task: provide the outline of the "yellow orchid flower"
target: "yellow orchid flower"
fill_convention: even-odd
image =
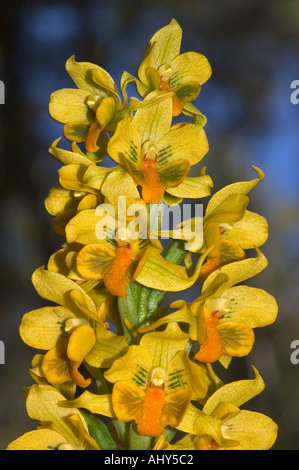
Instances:
[[[250,181],[234,183],[224,187],[212,196],[208,202],[203,220],[203,245],[198,247],[198,243],[188,243],[186,248],[190,253],[187,259],[187,263],[192,269],[192,260],[191,253],[201,253],[208,248],[213,247],[209,252],[206,262],[202,267],[198,281],[201,282],[211,273],[220,267],[228,263],[246,258],[246,250],[260,247],[266,242],[268,235],[268,225],[266,219],[260,215],[247,210],[249,201],[248,194],[264,177],[264,173],[257,167],[252,167],[257,171],[258,177]],[[195,224],[194,218],[190,224]]]
[[[55,92],[50,96],[49,111],[51,116],[58,121],[64,124],[64,134],[67,139],[76,142],[85,142],[85,146],[88,153],[96,154],[102,146],[105,148],[107,144],[107,136],[104,130],[110,130],[109,125],[115,114],[120,109],[120,101],[114,81],[108,72],[94,64],[86,62],[76,62],[74,56],[71,56],[66,63],[66,70],[76,85],[78,89],[63,89]]]
[[[79,211],[96,208],[102,200],[100,189],[106,177],[114,168],[99,167],[78,148],[74,142],[72,146],[72,151],[62,149],[57,146],[60,140],[58,139],[50,146],[50,153],[56,157],[63,165],[58,171],[59,178],[59,182],[51,188],[45,202],[45,207],[49,214],[55,217],[54,228],[55,233],[60,236],[65,237],[65,228],[67,224]],[[85,175],[93,172],[90,168],[97,169],[97,186],[88,184]]]
[[[84,281],[77,271],[76,262],[77,256],[79,251],[82,247],[82,245],[76,244],[70,244],[64,243],[59,250],[53,253],[49,258],[47,266],[47,270],[61,274],[79,283],[86,290],[84,286]],[[99,286],[97,282],[93,285],[88,286],[88,289],[92,289]],[[107,293],[105,300],[103,298],[103,302],[109,301],[109,293]]]
[[[171,205],[174,203],[180,203],[184,197],[194,199],[206,197],[211,194],[211,189],[213,186],[213,182],[210,176],[206,174],[206,167],[203,167],[200,172],[200,176],[190,177],[186,177],[182,182],[182,183],[175,187],[168,187],[164,195],[165,203]],[[106,176],[111,172],[120,170],[118,166],[113,168],[94,165],[89,165],[89,166],[83,176],[84,183],[89,187],[100,191]]]
[[[39,268],[33,275],[32,280],[34,286],[40,296],[56,304],[50,307],[43,307],[25,314],[22,320],[20,328],[20,334],[24,342],[31,347],[48,351],[43,357],[40,366],[41,372],[50,384],[62,384],[71,380],[76,384],[84,388],[91,384],[91,379],[85,379],[78,369],[84,361],[92,367],[109,367],[114,358],[127,347],[125,338],[117,335],[107,330],[107,325],[104,318],[100,316],[104,313],[101,309],[97,310],[93,300],[81,287],[71,280],[60,274]]]
[[[87,174],[86,181],[93,181],[94,192],[96,207],[92,207],[92,202],[88,199],[90,194],[83,197],[75,211],[71,213],[70,220],[66,220],[64,231],[66,238],[66,244],[57,252],[50,257],[48,269],[60,272],[75,280],[81,281],[110,279],[113,272],[117,275],[119,266],[124,265],[123,275],[129,280],[134,269],[130,264],[136,265],[147,248],[148,242],[144,240],[132,240],[129,249],[125,249],[127,238],[120,234],[120,239],[116,238],[117,232],[123,230],[128,218],[132,224],[133,215],[127,218],[127,206],[135,204],[139,209],[145,209],[145,203],[139,198],[139,193],[131,177],[118,167],[115,171],[102,172],[100,168],[96,167],[99,171],[95,173],[93,164],[87,169],[83,167],[82,182],[82,189],[84,189],[85,179],[83,175]],[[71,175],[77,172],[77,165],[68,164],[59,171],[64,170],[61,174]],[[105,274],[109,257],[112,265],[118,250],[119,257],[117,263],[117,269]],[[119,283],[111,280],[110,285],[113,292],[113,287],[119,287]],[[96,263],[100,266],[104,264],[102,272],[95,271]],[[69,187],[75,187],[76,183],[70,178]],[[124,291],[126,287],[126,282],[124,286],[120,286],[120,291]],[[100,198],[105,202],[101,204],[97,203]],[[121,204],[124,199],[125,207]],[[80,182],[78,182],[78,189],[80,189]],[[87,190],[91,189],[87,185]],[[130,232],[129,227],[126,231]]]
[[[120,297],[127,297],[127,285],[134,280],[136,270],[141,269],[140,266],[144,264],[149,253],[148,248],[148,242],[143,240],[129,240],[124,241],[122,240],[116,240],[116,244],[100,243],[87,245],[80,250],[77,257],[77,269],[79,273],[84,279],[95,280],[103,280],[107,290],[114,295]]]
[[[86,421],[83,414],[78,409],[69,409],[58,404],[66,401],[65,397],[55,388],[48,385],[39,385],[35,384],[29,390],[27,394],[26,403],[27,413],[31,419],[39,421],[41,425],[37,430],[26,433],[8,445],[7,450],[100,450],[98,444],[90,435]]]
[[[185,114],[193,116],[203,126],[206,122],[206,118],[190,103],[197,98],[202,86],[210,77],[212,72],[211,67],[208,61],[203,55],[193,52],[180,53],[182,34],[182,30],[176,20],[172,19],[170,23],[156,32],[150,40],[146,49],[145,56],[138,70],[138,79],[125,72],[122,77],[121,83],[123,91],[129,82],[135,82],[139,93],[143,97],[147,96],[152,90],[161,90],[174,91],[172,115],[177,116],[183,111]]]
[[[135,280],[142,285],[154,289],[177,291],[191,287],[196,281],[205,253],[199,260],[192,276],[188,276],[186,267],[177,265],[161,256],[162,248],[159,240],[149,238],[148,229],[147,211],[144,201],[140,198],[138,190],[131,176],[123,170],[119,169],[108,175],[100,189],[105,201],[103,208],[107,213],[104,217],[98,209],[83,210],[70,220],[66,227],[66,239],[68,244],[79,244],[84,245],[77,254],[72,250],[73,255],[76,259],[76,270],[81,280],[94,280],[103,281],[108,291],[120,297],[127,297],[127,285]],[[128,215],[129,207],[138,207],[139,215],[135,218],[133,213]],[[139,228],[142,238],[135,232],[134,221],[143,222]],[[125,235],[118,232],[118,228],[125,229]],[[106,222],[108,227],[107,236],[104,229]],[[120,194],[124,199],[124,205],[119,198]],[[112,228],[108,230],[111,222]],[[119,219],[121,223],[118,227]]]
[[[252,380],[243,380],[232,382],[223,386],[214,393],[207,401],[201,411],[193,405],[190,405],[177,429],[189,433],[189,442],[193,440],[194,450],[268,450],[274,445],[277,435],[278,426],[269,417],[263,414],[241,409],[240,407],[254,397],[261,393],[264,389],[264,383],[257,370],[253,368],[255,372],[255,378]],[[168,445],[160,441],[160,445],[165,449],[172,449],[177,447]]]
[[[71,269],[70,276],[82,281],[87,280],[104,281],[108,291],[121,296],[126,296],[126,287],[130,281],[135,281],[151,289],[175,292],[188,289],[197,281],[202,264],[206,256],[205,252],[199,259],[192,275],[188,275],[187,268],[164,258],[162,253],[163,249],[159,240],[148,238],[130,238],[130,222],[134,222],[134,218],[126,225],[127,233],[126,239],[116,233],[113,237],[109,236],[101,240],[97,233],[97,227],[100,223],[100,233],[105,224],[97,213],[97,209],[80,211],[66,226],[66,237],[69,247],[61,250],[55,255],[57,264],[59,256],[69,256],[69,260],[61,261],[65,264],[64,273],[69,273]],[[121,282],[117,284],[119,278]],[[78,253],[77,246],[80,250]]]
[[[84,142],[87,153],[87,157],[100,162],[106,154],[108,137],[106,132],[114,132],[116,124],[125,116],[130,116],[132,112],[140,107],[145,104],[132,97],[125,109],[126,102],[121,103],[114,80],[107,71],[97,65],[86,62],[75,62],[75,56],[71,56],[66,63],[66,70],[77,87],[77,89],[64,89],[56,91],[51,95],[49,105],[49,113],[56,120],[64,124],[64,136],[69,140],[73,142]],[[172,94],[166,91],[164,95],[160,94],[158,101]]]
[[[96,280],[103,281],[107,290],[114,296],[127,297],[127,285],[134,280],[134,274],[136,270],[140,270],[149,253],[150,241],[147,237],[147,225],[145,225],[144,238],[137,238],[130,228],[135,219],[134,215],[128,217],[127,210],[131,204],[138,205],[139,210],[146,209],[144,201],[140,199],[138,191],[131,177],[121,169],[110,174],[102,185],[101,192],[106,201],[102,207],[107,215],[102,219],[95,217],[101,206],[95,211],[84,211],[73,219],[66,228],[67,240],[71,242],[84,243],[76,257],[76,270],[83,280]],[[82,218],[89,217],[90,228],[88,230],[94,240],[78,238],[78,226],[81,234],[82,226]],[[99,228],[104,228],[104,224],[99,227],[101,220],[106,221],[106,216],[113,224],[112,229],[106,227],[107,232],[99,233]],[[83,229],[84,234],[86,238],[86,229]],[[124,201],[125,207],[120,204]],[[123,199],[119,198],[121,194]]]
[[[78,244],[69,244],[65,243],[62,248],[50,256],[47,266],[47,270],[60,274],[78,283],[83,290],[91,297],[95,304],[98,316],[104,323],[107,317],[116,328],[120,332],[120,326],[118,310],[116,304],[116,299],[105,287],[100,281],[86,281],[79,274],[77,270],[77,259],[78,253],[82,246]]]
[[[271,324],[275,321],[278,310],[277,304],[273,296],[261,289],[240,285],[236,285],[261,272],[267,265],[267,260],[259,250],[257,258],[250,258],[225,265],[212,273],[204,282],[201,295],[196,301],[189,305],[182,301],[174,302],[171,307],[180,309],[173,313],[164,316],[150,325],[140,328],[139,332],[144,333],[170,322],[183,322],[189,324],[189,334],[191,339],[201,345],[199,350],[193,357],[200,362],[211,363],[219,360],[226,368],[231,358],[247,355],[251,350],[255,339],[253,329]]]
[[[129,209],[132,208],[141,212],[141,217],[143,217],[143,211],[146,206],[144,202],[140,197],[139,192],[133,180],[129,174],[120,167],[118,167],[104,176],[99,167],[90,166],[84,175],[84,180],[88,186],[93,187],[96,191],[100,191],[103,202],[96,208],[87,208],[79,212],[67,223],[65,231],[66,239],[68,244],[77,243],[84,245],[100,242],[98,240],[104,240],[107,236],[110,240],[115,239],[115,233],[118,228],[118,221],[122,225],[133,218],[135,213]]]
[[[124,119],[120,121],[114,134],[109,141],[108,148],[109,155],[129,172],[134,180],[142,189],[142,198],[146,203],[157,204],[163,197],[168,188],[179,187],[186,177],[191,166],[199,163],[208,151],[208,144],[205,132],[202,128],[194,124],[186,123],[171,126],[171,99],[166,99],[157,104],[150,107],[145,107],[137,111],[132,119]],[[157,96],[157,92],[152,92],[145,98],[144,102]]]
[[[139,345],[130,346],[127,352],[122,356],[115,360],[111,368],[104,373],[104,377],[110,382],[114,383],[111,397],[95,395],[85,391],[79,398],[69,402],[67,406],[82,407],[94,412],[108,416],[116,416],[120,422],[136,421],[139,435],[152,436],[157,436],[163,433],[165,426],[169,425],[176,427],[182,419],[191,399],[202,398],[206,395],[207,385],[201,366],[190,360],[185,349],[189,340],[188,335],[182,332],[176,324],[170,324],[165,331],[146,334],[141,339]]]

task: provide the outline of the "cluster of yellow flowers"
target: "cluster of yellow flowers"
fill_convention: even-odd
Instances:
[[[25,344],[42,351],[34,356],[30,373],[35,383],[26,390],[26,406],[29,417],[40,422],[40,426],[9,444],[8,449],[161,450],[271,449],[276,439],[277,425],[267,416],[240,407],[264,390],[264,382],[254,366],[254,378],[225,383],[216,374],[211,365],[219,361],[225,372],[233,358],[249,355],[255,340],[254,329],[275,322],[278,308],[275,299],[266,291],[241,284],[266,269],[267,261],[260,249],[268,237],[267,222],[263,217],[248,210],[249,192],[265,177],[260,169],[253,167],[257,174],[256,179],[227,185],[211,196],[213,184],[204,167],[194,176],[188,176],[191,167],[198,164],[209,151],[205,129],[206,119],[192,103],[211,74],[210,64],[204,56],[194,52],[180,53],[182,30],[174,19],[151,37],[136,78],[124,71],[120,83],[120,98],[113,78],[99,66],[69,58],[65,67],[77,88],[58,90],[51,95],[49,109],[51,116],[64,125],[63,133],[71,149],[59,148],[60,138],[50,146],[50,154],[60,161],[59,181],[50,191],[45,203],[46,209],[54,218],[54,230],[63,240],[61,248],[49,258],[47,265],[34,271],[32,282],[39,295],[51,305],[24,314],[19,333]],[[165,246],[162,224],[152,222],[157,211],[180,206],[185,199],[196,201],[209,197],[203,217],[192,217],[171,229]],[[194,301],[174,300],[169,306],[162,303],[166,293],[183,293],[192,286],[198,286],[199,294]],[[127,85],[136,86],[140,99],[127,97]],[[256,256],[248,256],[249,249],[256,250]],[[183,115],[186,122],[173,121]]]

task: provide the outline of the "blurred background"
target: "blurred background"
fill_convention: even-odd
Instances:
[[[224,380],[253,377],[251,364],[257,367],[266,383],[266,390],[244,407],[269,415],[280,426],[275,450],[299,450],[299,366],[291,363],[291,342],[299,338],[299,293],[298,286],[299,230],[298,195],[299,106],[291,103],[291,82],[299,79],[299,2],[291,0],[147,0],[21,1],[1,1],[0,56],[0,78],[5,84],[5,104],[0,106],[1,209],[0,254],[1,305],[0,310],[0,339],[5,343],[5,365],[0,365],[0,449],[5,449],[8,443],[35,426],[26,414],[23,388],[33,384],[28,372],[34,351],[22,343],[18,332],[23,313],[44,305],[31,286],[31,274],[38,267],[46,263],[50,255],[60,247],[60,240],[53,232],[53,221],[44,209],[44,200],[49,190],[57,181],[58,162],[47,153],[50,145],[61,133],[63,128],[48,115],[49,95],[55,90],[74,86],[64,67],[67,59],[75,53],[76,60],[93,62],[106,69],[118,84],[123,69],[136,76],[147,43],[156,30],[175,18],[183,29],[182,53],[191,50],[204,54],[212,65],[213,75],[203,88],[195,104],[208,118],[206,129],[211,150],[204,162],[214,182],[214,191],[229,183],[255,178],[256,174],[249,165],[256,165],[265,172],[266,178],[250,195],[249,209],[266,217],[269,223],[270,235],[262,250],[269,260],[269,268],[247,284],[262,288],[276,297],[280,310],[275,324],[257,331],[254,349],[247,358],[233,361],[229,372],[219,371]]]

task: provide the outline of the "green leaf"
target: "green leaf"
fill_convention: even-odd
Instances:
[[[86,411],[82,411],[83,414],[86,420],[91,437],[93,437],[99,446],[101,450],[117,450],[116,444],[110,433],[108,428],[104,422],[98,417]]]

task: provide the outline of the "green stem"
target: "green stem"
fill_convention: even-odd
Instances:
[[[138,316],[139,294],[139,290],[135,283],[130,283],[127,287],[127,294],[128,294],[126,298],[118,297],[118,306],[124,335],[128,335],[128,341],[131,345],[134,339],[133,338],[124,321],[126,319],[128,320],[134,329],[138,328],[139,321]]]
[[[128,441],[130,451],[131,450],[148,450],[152,449],[153,439],[147,436],[143,436],[138,433],[136,425],[134,421],[133,420],[130,424],[129,437]]]
[[[140,295],[138,312],[139,326],[147,319],[148,313],[148,304],[149,288],[139,285],[140,291]]]
[[[129,336],[129,341],[130,343],[134,342],[134,339],[127,327],[124,320],[127,319],[130,323],[134,330],[137,330],[144,321],[146,320],[148,313],[147,303],[149,290],[147,287],[143,286],[136,282],[132,282],[127,287],[127,291],[128,295],[127,298],[118,298],[118,306],[124,334]]]
[[[166,426],[163,433],[164,436],[166,441],[170,443],[175,436],[177,434],[178,430],[169,426]],[[158,440],[160,436],[158,436],[154,438],[153,446],[155,445]]]
[[[166,292],[145,287],[134,281],[127,286],[127,292],[128,294],[126,298],[118,298],[118,306],[124,334],[128,336],[129,345],[133,343],[134,339],[123,320],[126,319],[130,322],[131,326],[136,330],[152,320],[156,315],[159,307],[166,294]],[[186,256],[186,252],[184,248],[184,241],[180,240],[173,240],[167,249],[165,255],[165,259],[175,264],[180,264]]]

